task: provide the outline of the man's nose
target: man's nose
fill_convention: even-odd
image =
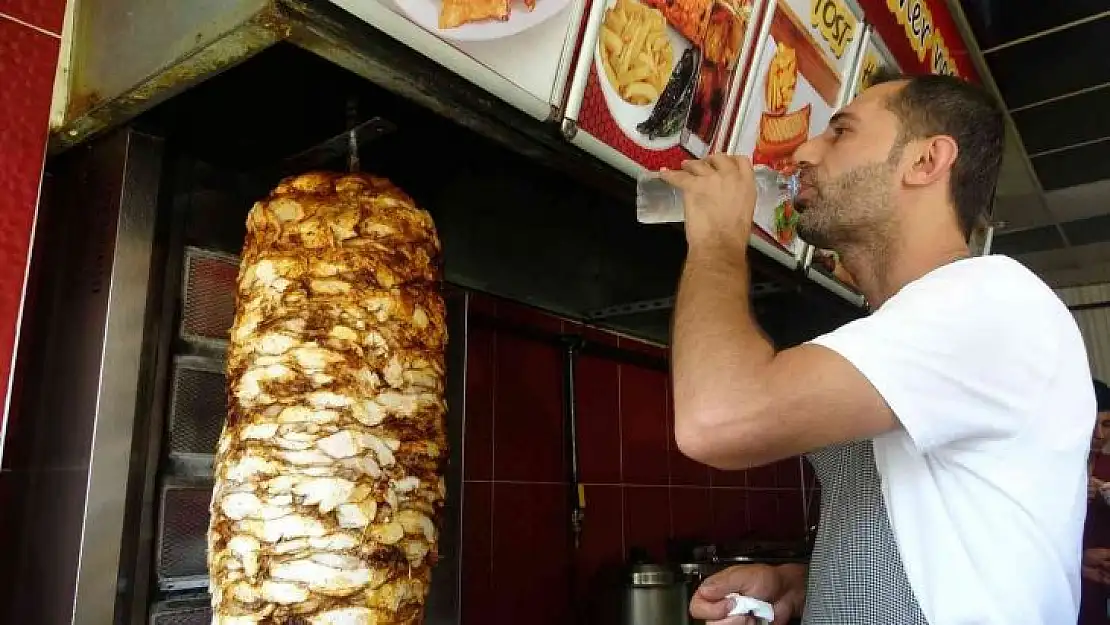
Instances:
[[[820,135],[808,140],[796,149],[793,155],[793,159],[795,163],[805,163],[816,164],[819,160],[820,153],[819,141]]]

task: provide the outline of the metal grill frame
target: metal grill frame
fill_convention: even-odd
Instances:
[[[174,357],[174,364],[171,376],[171,389],[169,409],[166,430],[166,456],[174,467],[175,472],[207,478],[212,476],[214,469],[215,449],[209,454],[185,452],[172,449],[170,443],[173,430],[181,419],[181,407],[183,399],[179,395],[179,384],[181,373],[185,371],[194,371],[219,375],[227,380],[225,362],[221,359],[190,355],[179,355]],[[223,419],[226,420],[226,405]],[[223,422],[219,425],[222,429]]]
[[[165,571],[168,564],[163,561],[166,546],[167,512],[167,505],[171,491],[180,490],[193,490],[208,491],[210,501],[213,485],[211,481],[197,481],[169,480],[162,486],[159,498],[159,515],[156,534],[155,568],[159,589],[164,592],[177,592],[191,590],[207,590],[209,582],[209,577],[206,571],[202,574],[183,576],[167,576]]]
[[[238,270],[240,263],[240,258],[234,255],[192,246],[185,246],[181,290],[181,314],[179,326],[179,337],[185,341],[206,348],[222,351],[226,351],[229,341],[225,339],[221,339],[193,334],[187,330],[186,315],[190,308],[191,304],[198,303],[192,301],[195,296],[189,287],[190,276],[193,275],[194,262],[200,260],[208,260],[225,263],[232,265]],[[234,297],[234,284],[231,291]],[[230,331],[231,324],[227,326]]]

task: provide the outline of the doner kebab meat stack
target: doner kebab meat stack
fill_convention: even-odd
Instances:
[[[405,625],[421,623],[437,548],[437,522],[445,497],[442,470],[446,456],[444,384],[445,308],[440,293],[440,246],[431,217],[388,180],[363,174],[310,173],[287,179],[250,211],[238,282],[236,315],[228,352],[228,419],[219,442],[208,545],[214,625]]]

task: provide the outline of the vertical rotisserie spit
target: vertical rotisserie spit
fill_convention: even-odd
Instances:
[[[215,624],[408,625],[420,623],[436,554],[438,514],[445,498],[442,470],[446,457],[444,384],[445,310],[440,291],[440,246],[431,217],[388,180],[363,174],[310,173],[285,180],[250,212],[238,283],[236,316],[228,352],[228,417],[218,448],[208,559]]]

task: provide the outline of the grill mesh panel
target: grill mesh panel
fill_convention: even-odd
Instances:
[[[226,345],[234,318],[236,286],[239,264],[237,257],[194,248],[187,248],[185,256],[181,335],[186,340],[203,344]]]
[[[160,606],[151,613],[150,625],[209,625],[212,619],[211,610],[208,606],[192,605],[194,606]]]
[[[206,576],[206,534],[209,521],[209,506],[211,498],[211,486],[188,486],[170,485],[163,488],[161,511],[159,522],[158,569],[159,582],[163,587],[175,585],[173,581],[185,578]]]
[[[169,424],[169,452],[171,457],[214,456],[227,410],[226,379],[222,371],[222,363],[184,357],[175,361]]]

